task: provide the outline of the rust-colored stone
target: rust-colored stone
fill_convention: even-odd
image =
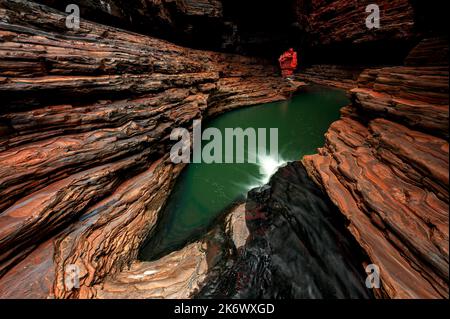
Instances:
[[[303,161],[311,177],[323,188],[349,221],[349,229],[371,259],[381,270],[382,289],[376,291],[378,297],[401,298],[448,298],[449,257],[448,253],[449,201],[449,158],[448,129],[448,66],[399,66],[363,71],[358,81],[359,87],[351,90],[352,105],[343,109],[342,118],[331,126],[326,135],[326,145],[315,155],[305,157]]]
[[[126,269],[136,260],[139,248],[152,231],[173,184],[183,166],[174,166],[168,159],[171,130],[176,127],[191,127],[193,120],[216,115],[233,108],[284,99],[290,96],[301,84],[292,85],[276,76],[276,69],[260,59],[183,48],[164,41],[82,20],[80,31],[65,28],[65,16],[58,11],[26,1],[0,1],[0,14],[8,22],[0,24],[0,133],[0,297],[12,298],[98,298],[97,289],[104,281]],[[76,265],[80,271],[80,289],[68,289],[65,285],[66,267]],[[195,6],[188,9],[195,15]]]

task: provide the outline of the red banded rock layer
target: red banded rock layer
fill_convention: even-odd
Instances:
[[[215,268],[229,258],[235,258],[237,250],[242,249],[250,235],[245,216],[245,204],[240,204],[221,219],[214,228],[199,240],[165,256],[157,260],[149,262],[135,262],[128,268],[117,275],[94,287],[92,291],[98,299],[141,299],[158,298],[185,299],[195,297],[198,292],[210,281]]]
[[[91,0],[80,0],[76,1],[66,0],[37,0],[37,2],[56,8],[63,11],[67,5],[74,3],[80,5],[81,15],[87,19],[92,20],[98,20],[103,23],[118,26],[146,34],[173,37],[174,35],[183,36],[189,35],[192,30],[198,31],[203,26],[197,18],[201,18],[211,23],[215,22],[223,16],[222,2],[219,0],[105,0],[101,1]]]
[[[239,107],[285,100],[292,90],[296,90],[300,87],[306,85],[304,82],[296,81],[287,86],[286,83],[279,82],[276,77],[256,78],[251,82],[244,78],[228,78],[220,79],[217,84],[218,88],[216,93],[211,95],[208,100],[208,108],[205,116],[212,117]]]
[[[449,180],[448,107],[448,66],[418,66],[414,65],[364,70],[358,80],[358,87],[350,90],[352,105],[342,109],[342,119],[333,123],[326,135],[326,144],[316,155],[306,156],[303,161],[310,175],[328,194],[348,220],[348,227],[374,264],[380,267],[382,289],[374,290],[378,297],[403,298],[448,298],[449,258],[448,246],[449,208]],[[414,53],[423,58],[421,43]]]
[[[106,277],[118,273],[136,259],[140,245],[154,228],[160,209],[167,197],[174,181],[181,169],[168,162],[166,157],[152,163],[149,168],[119,185],[112,193],[84,211],[82,215],[61,233],[53,236],[27,255],[0,279],[0,295],[4,298],[88,298],[93,297],[91,290],[93,286],[102,282]],[[66,289],[65,283],[67,266],[76,265],[80,272],[80,289]],[[68,200],[69,204],[83,203],[83,198]],[[66,223],[70,222],[67,216],[61,216],[66,218]],[[35,267],[40,272],[34,272]],[[46,206],[44,202],[41,207]],[[69,191],[65,192],[70,195]]]
[[[116,105],[111,104],[82,113],[80,121],[89,121],[91,115],[98,120],[97,126],[106,126],[80,133],[61,135],[38,141],[32,142],[0,152],[0,193],[2,197],[0,208],[7,208],[15,199],[23,197],[57,180],[96,165],[103,165],[140,152],[146,152],[150,148],[149,154],[155,154],[165,150],[162,140],[169,135],[172,127],[189,126],[194,118],[198,118],[201,112],[206,106],[206,100],[196,96],[199,101],[189,98],[179,105],[161,105],[153,108],[139,109],[135,103],[136,108],[115,110]],[[109,123],[103,119],[108,117],[108,108],[112,109],[111,115],[117,115],[116,120]],[[70,111],[65,115],[64,111],[60,113],[66,123],[70,121]],[[123,125],[120,120],[120,115],[126,118]],[[130,114],[136,118],[126,119]],[[41,126],[37,125],[34,129],[39,130]],[[145,107],[147,101],[141,101]],[[33,136],[41,137],[35,132]],[[77,129],[84,128],[80,125]],[[64,129],[70,129],[69,125]],[[51,118],[45,120],[51,121]]]
[[[215,17],[217,18],[222,17],[222,2],[219,0],[179,0],[183,7],[185,13],[189,16],[200,16]]]
[[[208,269],[208,264],[207,259],[208,255],[202,242],[196,242],[185,247],[179,251],[170,254],[158,260],[151,262],[137,262],[132,264],[130,268],[122,272],[114,278],[97,287],[95,298],[104,299],[179,299],[186,299],[191,297],[196,290],[200,288],[207,275]]]
[[[121,175],[126,173],[131,174],[135,171],[139,172],[147,164],[149,151],[142,153],[114,163],[95,167],[54,183],[20,200],[3,212],[0,216],[0,244],[3,252],[0,257],[1,269],[1,275],[6,271],[11,259],[18,258],[27,254],[27,248],[33,247],[53,234],[55,230],[62,229],[78,219],[84,210],[91,204],[111,193],[115,190],[122,180]]]
[[[31,3],[17,0],[13,1],[1,0],[0,5],[0,13],[8,18],[8,23],[1,24],[0,33],[1,44],[0,49],[0,95],[6,103],[0,111],[5,113],[5,108],[19,108],[24,101],[36,107],[55,104],[54,100],[73,103],[93,99],[98,99],[98,95],[127,97],[174,88],[188,88],[192,90],[202,90],[213,91],[218,78],[248,78],[249,84],[255,79],[269,77],[275,84],[282,85],[283,81],[276,77],[276,69],[264,60],[183,48],[163,41],[88,22],[83,20],[78,31],[65,28],[65,18],[57,11]],[[50,25],[52,33],[47,31]]]
[[[322,186],[349,221],[349,228],[373,262],[380,267],[382,287],[381,291],[375,291],[380,297],[403,298],[425,298],[448,297],[448,190],[440,185],[440,181],[448,186],[448,142],[432,136],[412,131],[401,125],[382,119],[373,120],[367,128],[352,119],[345,118],[333,124],[326,136],[326,146],[316,155],[305,157],[303,161],[311,176]],[[423,182],[424,176],[432,183]]]
[[[136,262],[116,276],[108,278],[105,282],[95,286],[92,291],[96,298],[103,299],[167,299],[182,299],[193,298],[206,282],[211,271],[219,262],[223,262],[223,257],[232,254],[233,248],[226,240],[232,235],[225,228],[220,221],[217,226],[199,240],[165,256],[157,260],[149,262]]]
[[[440,66],[448,64],[449,50],[448,41],[448,37],[436,37],[434,38],[428,38],[423,40],[413,49],[405,59],[405,65],[410,66],[419,66],[423,65],[432,66]]]
[[[357,81],[364,68],[357,66],[350,66],[330,65],[324,64],[322,65],[313,65],[301,71],[296,74],[296,78],[303,81],[306,81],[322,85],[331,86],[347,90],[353,88],[357,85]]]
[[[135,261],[138,250],[153,228],[181,167],[173,166],[167,159],[170,131],[176,127],[190,127],[193,120],[220,113],[227,109],[287,98],[297,88],[276,77],[276,69],[259,59],[187,49],[162,41],[83,20],[79,31],[66,30],[64,15],[57,11],[26,1],[0,0],[0,97],[2,101],[0,119],[0,296],[10,298],[88,298],[96,296],[96,287],[109,277],[119,273]],[[64,284],[65,268],[76,264],[82,273],[80,290],[66,290]]]
[[[413,128],[448,138],[449,122],[448,86],[449,72],[447,66],[425,67],[405,67],[401,66],[378,69],[373,69],[363,72],[358,82],[358,88],[350,90],[353,103],[358,109],[374,116],[386,117],[405,124]]]
[[[121,126],[131,121],[136,121],[152,117],[156,118],[163,117],[181,126],[200,114],[201,110],[207,106],[206,101],[207,95],[201,94],[191,95],[188,88],[179,89],[173,88],[158,94],[150,94],[138,98],[115,101],[103,101],[87,106],[68,105],[49,106],[30,111],[9,113],[0,115],[0,119],[9,124],[9,132],[0,138],[0,150],[2,151],[28,143],[46,139],[57,136],[73,134]]]
[[[376,4],[380,7],[382,28],[368,31],[365,21],[369,13],[366,13],[366,6],[374,2],[368,0],[364,1],[332,0],[313,0],[311,3],[311,13],[308,19],[312,36],[315,40],[316,45],[324,45],[338,43],[366,43],[374,41],[386,39],[391,40],[404,40],[410,38],[415,37],[414,22],[414,10],[409,0],[385,0],[377,1]]]
[[[176,178],[181,170],[182,166],[175,166],[165,157],[153,163],[150,168],[120,185],[113,194],[99,202],[86,212],[84,216],[57,239],[56,243],[58,248],[55,253],[56,275],[54,290],[56,298],[71,298],[75,297],[84,298],[90,297],[90,287],[101,282],[108,276],[112,276],[118,273],[136,259],[141,245],[155,227],[159,213],[166,200]],[[69,291],[65,285],[65,268],[70,265],[77,265],[80,269],[80,291]]]

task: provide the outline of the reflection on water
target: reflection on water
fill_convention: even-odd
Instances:
[[[339,118],[339,109],[349,103],[344,91],[320,87],[310,87],[289,101],[277,102],[236,110],[222,115],[208,123],[202,128],[214,127],[219,129],[225,137],[225,128],[264,128],[268,131],[272,128],[278,128],[278,158],[267,156],[259,156],[257,164],[246,163],[242,164],[190,164],[181,175],[174,188],[165,209],[156,234],[141,251],[141,258],[148,261],[164,252],[179,248],[194,236],[199,236],[214,220],[223,211],[237,201],[243,200],[250,189],[265,184],[278,168],[288,161],[298,160],[305,155],[315,153],[317,148],[324,145],[324,135],[331,123]],[[270,154],[269,144],[266,153]]]

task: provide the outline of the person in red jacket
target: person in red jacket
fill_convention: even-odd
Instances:
[[[281,55],[279,59],[280,66],[282,73],[283,78],[291,79],[298,64],[297,56],[297,52],[295,52],[293,48],[290,48],[290,49]]]

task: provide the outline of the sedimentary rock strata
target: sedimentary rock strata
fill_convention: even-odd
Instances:
[[[48,229],[53,223],[49,216],[42,213],[29,223],[30,230],[35,231],[34,241],[29,243],[17,240],[24,250],[15,258],[10,257],[15,263],[7,265],[9,270],[0,280],[0,294],[5,298],[66,298],[70,297],[87,298],[92,297],[92,286],[101,283],[105,277],[118,272],[135,260],[141,243],[155,226],[160,208],[164,203],[173,182],[182,167],[174,167],[167,158],[163,158],[149,164],[147,169],[123,182],[110,194],[89,207],[75,220],[66,215],[60,215],[67,227],[58,232],[58,228],[53,229],[53,233]],[[80,280],[80,289],[72,289],[66,286],[68,266],[77,268]],[[76,199],[68,199],[68,205],[74,205]],[[52,215],[59,215],[58,210]],[[36,234],[40,229],[43,233]],[[60,193],[66,191],[61,188]]]
[[[440,66],[448,64],[449,49],[448,42],[448,37],[443,36],[437,37],[427,38],[423,39],[418,45],[414,47],[408,55],[405,60],[405,65],[410,66],[425,66],[423,65],[432,66]]]
[[[144,299],[151,298],[164,299],[168,298],[177,299],[184,299],[191,298],[193,294],[197,291],[205,280],[208,269],[207,254],[202,242],[197,242],[187,246],[181,250],[170,254],[154,262],[136,262],[128,269],[124,271],[111,280],[107,281],[98,288],[96,297],[102,299],[116,299],[121,298]]]
[[[371,262],[381,269],[381,288],[372,290],[378,298],[448,298],[448,211],[449,207],[448,138],[448,40],[431,20],[433,16],[414,0],[379,1],[383,28],[367,31],[365,5],[371,2],[306,0],[290,1],[281,6],[271,2],[249,1],[237,8],[231,1],[210,0],[142,1],[81,1],[83,18],[79,30],[66,28],[66,14],[27,0],[0,0],[0,298],[137,298],[240,297],[298,297],[319,298],[372,297],[372,293],[365,288],[363,266]],[[173,185],[183,167],[169,161],[170,133],[174,127],[190,128],[194,119],[206,119],[235,108],[285,99],[298,89],[304,80],[348,89],[352,104],[342,109],[342,118],[331,126],[319,154],[305,157],[302,165],[324,194],[308,179],[301,163],[293,163],[281,169],[268,185],[251,192],[245,208],[241,206],[205,237],[156,261],[137,262],[138,251],[152,235]],[[270,61],[230,54],[189,49],[144,35],[154,33],[204,48],[210,47],[269,56],[289,44],[306,46],[299,56],[320,63],[309,67],[293,82],[283,81]],[[41,0],[62,10],[68,2]],[[71,270],[77,272],[77,286],[67,280]],[[102,25],[84,19],[97,16]],[[336,259],[343,260],[337,270],[334,266]],[[207,37],[209,43],[195,43]],[[220,26],[207,30],[204,25]]]
[[[347,90],[354,88],[357,84],[357,81],[360,75],[364,70],[366,68],[359,66],[348,66],[332,65],[328,64],[323,65],[315,65],[309,66],[301,70],[296,76],[297,79],[326,86],[331,86]]]
[[[365,70],[358,79],[358,87],[351,90],[352,106],[345,109],[342,119],[332,125],[326,136],[326,144],[317,155],[308,156],[303,159],[310,175],[329,195],[350,223],[348,227],[373,262],[381,268],[382,289],[375,292],[381,297],[402,298],[431,298],[448,297],[448,248],[449,206],[448,187],[449,183],[448,140],[448,66],[402,66]],[[411,54],[424,52],[420,46]],[[419,61],[423,58],[414,59],[410,57],[409,61]]]
[[[117,26],[144,34],[183,41],[190,39],[194,34],[207,31],[201,29],[208,23],[213,26],[215,22],[219,22],[223,15],[223,6],[221,1],[217,0],[123,0],[108,0],[102,1],[82,0],[76,1],[62,0],[38,0],[37,2],[56,8],[64,12],[68,4],[78,4],[83,19],[93,20],[106,24]],[[220,29],[212,34],[219,35]]]
[[[193,298],[204,285],[212,268],[225,260],[230,254],[232,247],[228,242],[232,232],[226,232],[223,222],[219,222],[214,228],[199,240],[165,256],[157,260],[146,262],[135,261],[130,267],[116,276],[93,288],[96,298],[104,299],[131,298],[135,299],[158,298],[169,298],[182,299]],[[243,213],[238,216],[244,217]]]
[[[448,138],[448,67],[444,66],[405,67],[401,66],[378,69],[373,69],[363,72],[358,81],[358,88],[351,89],[352,102],[362,112],[374,117],[381,116],[407,125],[412,128]]]
[[[375,41],[381,39],[390,39],[405,40],[406,38],[415,36],[414,27],[414,9],[409,0],[379,1],[376,3],[379,7],[383,15],[382,21],[383,27],[368,33],[365,23],[368,14],[364,8],[373,2],[367,1],[343,1],[337,0],[331,1],[313,0],[311,3],[311,14],[309,18],[312,35],[316,37],[317,44],[324,45],[342,42],[351,42],[355,44]]]
[[[109,277],[119,273],[135,261],[140,246],[151,233],[173,183],[182,167],[175,166],[168,161],[169,135],[173,127],[190,127],[193,120],[218,114],[226,109],[287,98],[298,86],[287,84],[278,78],[275,69],[262,60],[182,48],[166,42],[94,23],[83,21],[78,31],[65,28],[65,16],[55,10],[26,1],[5,1],[0,1],[0,95],[2,102],[0,113],[0,297],[67,298],[89,298],[97,296],[97,287]],[[80,289],[68,289],[65,279],[67,268],[74,266],[80,273]]]

